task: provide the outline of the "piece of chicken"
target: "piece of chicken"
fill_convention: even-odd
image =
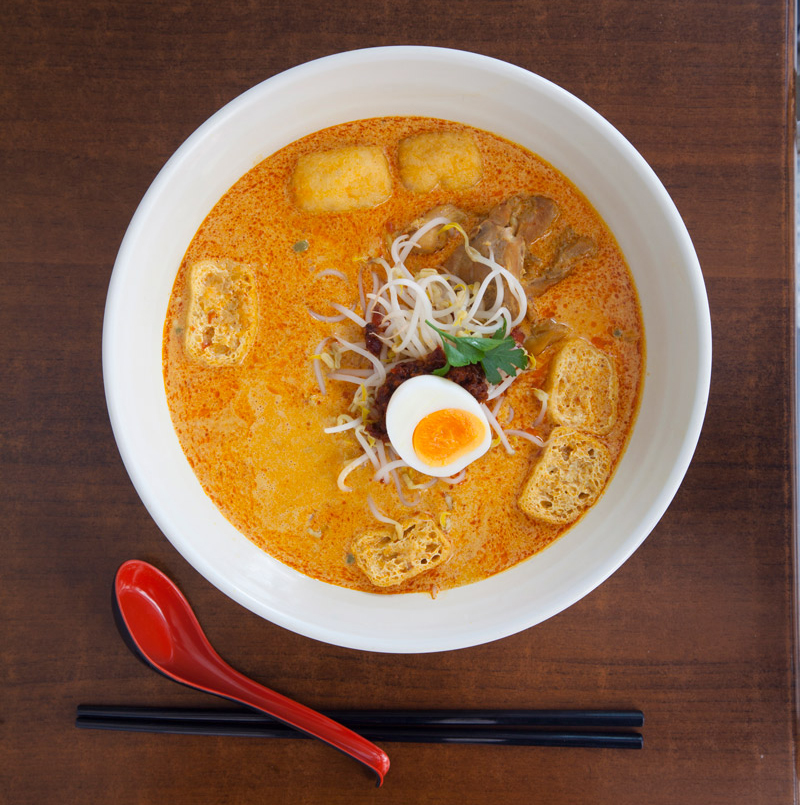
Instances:
[[[523,271],[530,246],[546,234],[551,228],[559,213],[558,207],[552,199],[539,195],[527,197],[515,196],[495,206],[470,237],[470,245],[485,257],[491,257],[519,280],[523,280]],[[471,260],[462,244],[445,263],[445,269],[470,284],[483,281],[491,269],[486,265]],[[514,316],[518,312],[516,299],[509,292],[505,297],[508,301],[510,311]],[[493,284],[487,289],[486,298],[488,304],[492,304],[497,293]]]
[[[571,227],[567,226],[560,236],[554,257],[547,263],[539,263],[532,259],[526,260],[523,284],[529,297],[536,297],[568,275],[582,259],[594,253],[595,245],[594,240],[586,236],[577,234]]]
[[[559,214],[558,205],[549,197],[538,195],[526,197],[517,195],[495,206],[490,212],[488,217],[491,221],[499,226],[511,228],[515,234],[522,238],[527,249],[549,231]]]
[[[538,319],[533,324],[528,335],[524,339],[523,346],[526,352],[530,355],[537,356],[543,352],[546,348],[560,341],[572,332],[569,326],[551,319]]]

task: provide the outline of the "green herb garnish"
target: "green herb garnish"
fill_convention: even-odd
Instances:
[[[447,364],[433,373],[439,376],[445,376],[450,368],[479,363],[488,381],[493,384],[501,383],[500,369],[510,376],[516,375],[516,369],[525,369],[528,363],[527,355],[511,336],[505,336],[506,325],[504,320],[501,326],[491,337],[453,336],[437,328],[429,322],[425,322],[441,336]]]
[[[305,251],[309,249],[309,244],[307,240],[300,240],[294,243],[292,248],[295,253],[300,253]]]

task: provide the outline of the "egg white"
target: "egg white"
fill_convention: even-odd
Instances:
[[[418,471],[430,476],[443,477],[454,475],[485,454],[491,445],[491,430],[485,415],[476,399],[466,390],[452,381],[433,375],[421,375],[409,379],[400,385],[390,399],[386,413],[386,429],[392,446],[402,460]],[[485,425],[485,436],[478,446],[447,465],[436,467],[426,464],[417,454],[413,445],[413,435],[416,427],[423,418],[437,411],[448,408],[459,409],[474,415]]]

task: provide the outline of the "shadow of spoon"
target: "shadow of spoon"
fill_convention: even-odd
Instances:
[[[349,755],[376,773],[379,788],[390,765],[389,757],[377,746],[356,733],[324,715],[267,688],[246,677],[226,663],[211,646],[187,600],[173,582],[153,566],[139,560],[129,560],[119,568],[115,578],[113,602],[116,623],[124,640],[131,650],[150,667],[176,682],[243,704],[260,711]]]

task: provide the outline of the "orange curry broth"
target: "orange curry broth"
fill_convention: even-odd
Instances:
[[[512,436],[513,456],[498,444],[466,470],[466,479],[455,487],[442,482],[423,492],[416,510],[401,505],[393,485],[373,482],[371,464],[360,466],[346,479],[353,492],[341,493],[335,481],[345,463],[360,453],[352,433],[323,434],[349,406],[356,387],[330,380],[323,396],[314,377],[311,357],[320,340],[335,333],[359,342],[360,328],[347,321],[332,324],[313,320],[307,309],[334,315],[328,300],[348,305],[358,302],[357,275],[364,258],[387,255],[387,233],[400,232],[411,220],[437,205],[450,202],[468,211],[483,212],[515,193],[551,196],[575,231],[593,237],[597,244],[597,254],[536,300],[537,316],[562,321],[614,358],[620,380],[619,411],[615,428],[603,439],[617,464],[635,418],[644,366],[644,335],[639,305],[630,273],[614,237],[582,194],[554,168],[527,150],[489,133],[433,118],[368,119],[333,127],[300,139],[261,162],[238,181],[213,208],[189,246],[173,287],[164,329],[163,365],[169,408],[180,443],[203,489],[234,527],[275,558],[309,576],[341,586],[373,592],[433,591],[470,583],[502,571],[543,549],[567,529],[530,520],[516,505],[518,493],[540,451],[532,442]],[[258,266],[259,326],[253,347],[239,366],[209,367],[190,361],[184,353],[182,331],[187,303],[187,269],[194,261],[223,257]],[[394,196],[376,208],[336,214],[308,214],[293,206],[288,189],[291,173],[299,155],[345,144],[377,144],[384,149],[394,175]],[[444,565],[388,590],[376,589],[353,563],[349,548],[355,535],[377,525],[367,506],[368,493],[382,512],[402,522],[415,512],[425,512],[438,522],[444,512],[454,553]],[[463,192],[410,193],[400,183],[396,155],[397,142],[409,134],[439,130],[471,130],[480,150],[484,171],[479,184]],[[530,387],[543,385],[552,348],[511,386],[498,418],[507,427],[524,429],[533,423],[541,407]],[[314,275],[328,267],[343,271],[349,280]],[[300,240],[309,243],[305,252],[292,249]],[[546,438],[551,426],[545,423],[538,432]],[[418,261],[441,262],[441,254]]]

